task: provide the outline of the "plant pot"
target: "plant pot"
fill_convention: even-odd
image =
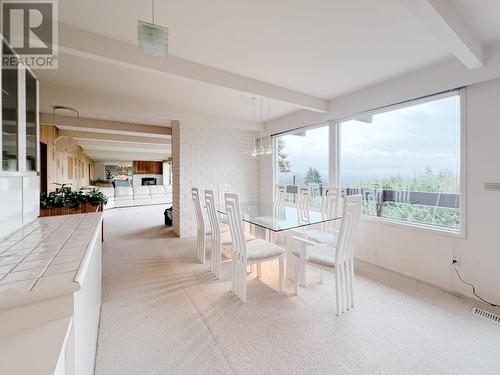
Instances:
[[[56,207],[54,208],[41,208],[40,211],[40,215],[41,217],[54,216],[65,215],[82,213],[80,208],[68,207]]]
[[[100,204],[96,202],[86,202],[81,205],[81,212],[84,213],[88,213],[100,211]]]

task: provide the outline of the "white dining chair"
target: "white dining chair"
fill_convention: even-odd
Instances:
[[[311,190],[309,186],[299,186],[298,189],[296,203],[296,207],[301,210],[307,211],[309,210],[310,200],[310,196]]]
[[[210,271],[218,278],[220,278],[221,265],[222,261],[222,254],[223,248],[229,248],[232,244],[232,238],[230,230],[225,231],[221,231],[221,227],[225,226],[230,227],[226,224],[219,222],[215,201],[214,192],[210,190],[205,190],[205,202],[210,225],[211,241],[211,258]],[[245,232],[245,241],[249,241],[256,238],[252,235]]]
[[[218,200],[216,203],[218,206],[223,207],[225,203],[224,202],[224,195],[231,192],[231,184],[219,184],[218,187]]]
[[[196,256],[197,260],[203,264],[205,263],[206,241],[206,236],[209,232],[206,227],[202,209],[201,205],[199,189],[197,188],[191,188],[192,198],[195,214],[197,226],[197,247]]]
[[[284,185],[276,185],[276,188],[274,200],[274,205],[277,206],[283,206],[285,205],[286,195],[286,186]]]
[[[321,270],[335,273],[335,281],[337,316],[354,306],[354,283],[353,260],[353,248],[362,206],[362,195],[356,195],[354,196],[346,196],[343,209],[341,226],[338,235],[338,239],[335,246],[328,244],[320,244],[301,237],[293,237],[302,244],[299,251],[293,251],[292,254],[297,258],[295,264],[295,291],[298,295],[300,274],[301,270],[308,266],[312,266]]]
[[[338,237],[338,231],[336,227],[337,220],[330,220],[320,224],[320,228],[316,229],[306,229],[305,234],[306,238],[321,243],[333,245]],[[323,187],[321,196],[320,207],[321,215],[324,220],[335,217],[338,213],[338,189],[333,187]]]
[[[225,207],[224,206],[224,197],[225,193],[229,193],[232,191],[231,184],[219,184],[218,187],[218,195],[216,203],[217,208]],[[219,221],[227,224],[228,223],[227,219],[227,215],[221,214],[219,216]]]
[[[244,302],[246,302],[247,290],[247,266],[254,264],[258,265],[263,262],[279,259],[279,292],[283,294],[285,272],[284,268],[285,258],[285,249],[274,244],[261,239],[256,239],[246,242],[240,207],[239,198],[237,194],[225,193],[225,205],[228,216],[229,224],[233,240],[232,253],[232,283],[231,290]]]

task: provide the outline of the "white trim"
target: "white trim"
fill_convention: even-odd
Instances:
[[[40,104],[40,83],[39,81],[34,74],[32,74],[36,81],[36,155],[37,159],[36,166],[36,172],[41,174],[40,146],[40,112],[39,108]],[[90,180],[90,175],[89,178]]]
[[[17,69],[18,79],[18,119],[17,126],[18,124],[17,146],[18,172],[26,172],[26,78],[26,72],[25,68],[23,64],[19,64]]]
[[[460,128],[459,126],[460,148],[459,152],[460,158],[459,162],[460,178],[460,232],[464,239],[467,237],[467,195],[468,191],[467,184],[467,131],[467,92],[466,88],[463,88],[458,91],[460,107]]]
[[[445,227],[441,227],[427,224],[407,221],[392,218],[367,215],[363,214],[360,219],[363,221],[370,222],[374,222],[380,224],[405,228],[429,232],[449,237],[465,239],[465,235],[459,231],[461,229],[449,229]]]
[[[292,135],[304,132],[310,130],[326,126],[330,125],[328,124],[333,120],[328,120],[317,123],[311,124],[310,124],[279,133],[271,134],[272,137],[279,137],[287,135]]]
[[[387,105],[363,111],[357,113],[352,115],[338,118],[334,120],[340,123],[356,119],[360,117],[379,114],[388,112],[424,103],[441,99],[459,94],[463,88],[456,88],[439,93],[427,95],[426,96],[407,100],[397,103]]]
[[[37,174],[37,172],[33,171],[0,171],[0,177],[15,177],[32,176],[36,176]]]
[[[272,157],[272,202],[275,202],[276,196],[276,191],[275,187],[277,183],[276,169],[277,167],[277,154],[278,150],[277,143],[277,137],[271,136],[273,150]],[[260,191],[259,194],[260,196]]]

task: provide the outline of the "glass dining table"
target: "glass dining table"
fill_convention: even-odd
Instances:
[[[249,225],[250,232],[259,237],[263,236],[267,240],[281,246],[285,247],[287,251],[286,272],[286,277],[294,281],[295,276],[293,271],[296,258],[292,255],[293,249],[297,246],[304,246],[304,244],[296,241],[288,241],[289,233],[293,236],[303,236],[307,227],[324,224],[333,225],[340,221],[342,217],[338,215],[330,215],[323,213],[319,210],[311,209],[305,210],[294,207],[275,205],[271,203],[243,202],[240,205],[242,220]],[[307,269],[305,266],[301,273],[300,285],[307,286]],[[217,210],[220,214],[227,215],[226,209],[220,206]],[[257,232],[261,232],[259,236]]]
[[[276,233],[313,225],[325,223],[333,221],[340,220],[342,216],[336,215],[329,215],[313,209],[303,210],[295,207],[275,205],[271,203],[243,202],[240,205],[242,220],[247,223],[264,229]],[[226,214],[225,207],[219,207],[217,211],[221,214]]]

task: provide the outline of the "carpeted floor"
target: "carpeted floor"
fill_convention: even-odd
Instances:
[[[287,285],[289,296],[281,296],[277,292],[278,263],[274,262],[263,268],[263,277],[258,281],[253,274],[249,276],[247,304],[243,304],[230,293],[230,263],[223,264],[223,279],[217,280],[208,273],[208,266],[194,263],[195,239],[176,239],[162,224],[164,206],[152,206],[110,210],[105,215],[105,241],[103,251],[103,302],[97,352],[96,375],[159,374],[482,374],[500,374],[500,325],[470,314],[472,305],[483,306],[474,301],[462,299],[400,275],[363,263],[356,264],[356,308],[339,317],[335,316],[333,277],[328,274],[323,285],[317,284],[312,274],[310,288],[301,288],[300,297],[294,295],[291,283]]]

